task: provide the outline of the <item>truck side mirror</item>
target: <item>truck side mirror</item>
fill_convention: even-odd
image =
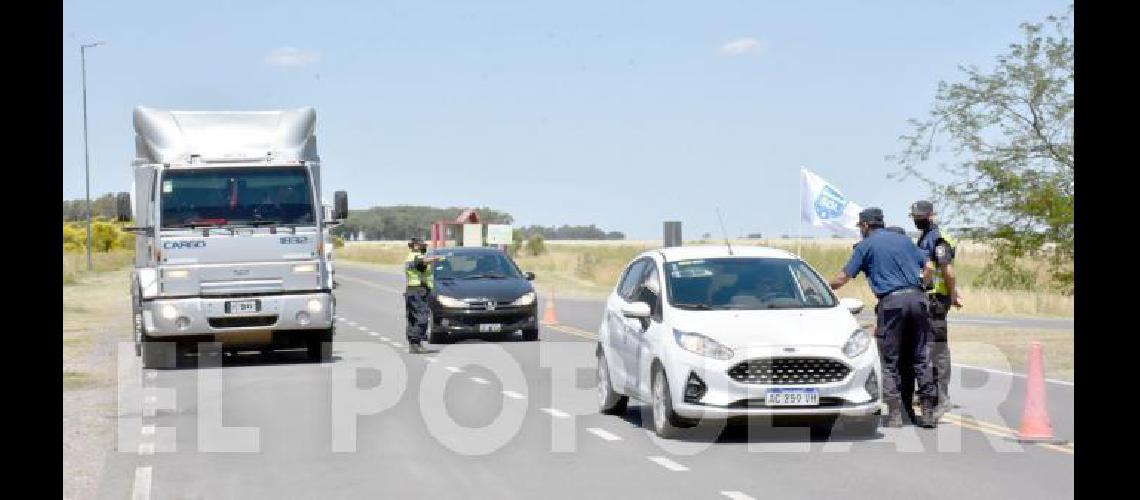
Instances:
[[[132,220],[132,211],[130,194],[126,192],[119,192],[116,197],[116,218],[118,222],[126,222]]]
[[[336,191],[334,194],[334,210],[333,219],[342,220],[348,218],[348,206],[347,193],[344,191]]]

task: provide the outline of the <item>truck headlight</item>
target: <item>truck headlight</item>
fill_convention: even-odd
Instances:
[[[437,300],[440,304],[445,307],[456,308],[463,308],[467,307],[467,303],[457,299],[448,296],[438,295]]]
[[[731,359],[734,354],[731,349],[708,337],[696,333],[684,332],[674,329],[675,340],[679,346],[686,350],[696,354],[709,357],[720,360],[726,360]]]
[[[316,265],[311,263],[306,264],[299,264],[293,266],[293,273],[298,274],[311,273],[316,271]]]
[[[178,309],[172,305],[168,304],[162,306],[160,312],[163,318],[169,320],[174,320],[178,315]]]
[[[528,292],[517,299],[510,304],[517,306],[524,306],[529,305],[535,302],[536,298],[535,292]]]
[[[307,307],[308,311],[314,314],[319,313],[323,308],[321,301],[317,299],[310,299],[307,303]]]
[[[174,279],[181,279],[185,278],[189,276],[188,270],[182,269],[174,269],[170,270],[165,270],[163,273],[164,277]]]
[[[858,328],[851,335],[842,348],[843,353],[849,358],[853,358],[857,357],[867,350],[871,342],[870,335],[862,328]]]

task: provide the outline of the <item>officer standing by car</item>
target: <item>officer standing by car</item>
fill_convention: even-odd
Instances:
[[[410,251],[405,260],[406,290],[404,295],[405,299],[407,324],[406,333],[410,353],[417,354],[426,352],[422,346],[422,342],[426,339],[426,333],[431,313],[429,302],[431,290],[433,285],[432,274],[432,264],[436,259],[432,257],[426,257],[427,245],[422,239],[413,237],[408,244]]]
[[[838,276],[830,282],[831,289],[840,289],[860,272],[866,273],[872,291],[878,299],[876,307],[877,322],[875,334],[882,360],[884,399],[889,409],[887,427],[902,427],[900,388],[899,356],[904,342],[913,346],[912,361],[922,403],[922,418],[917,422],[924,427],[933,427],[938,424],[934,416],[937,392],[929,367],[928,358],[931,330],[923,281],[933,270],[926,257],[908,237],[884,229],[883,216],[881,209],[872,207],[860,212],[858,226],[864,238],[855,247],[851,257]],[[923,277],[919,276],[915,269],[923,269]]]
[[[938,403],[935,414],[938,419],[950,409],[948,391],[951,369],[951,361],[948,343],[947,315],[951,306],[962,307],[956,284],[953,262],[957,242],[951,235],[942,232],[934,220],[934,207],[930,201],[920,200],[912,204],[910,215],[916,227],[922,232],[917,245],[934,265],[933,288],[928,290],[930,307],[931,324],[933,335],[930,357],[933,378],[938,392]]]

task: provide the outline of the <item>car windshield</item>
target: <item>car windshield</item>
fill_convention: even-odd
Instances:
[[[259,167],[181,170],[167,170],[160,181],[162,228],[173,228],[242,225],[315,225],[315,217],[311,190],[307,171],[301,167],[278,168]]]
[[[496,252],[462,252],[440,251],[432,254],[443,257],[443,259],[435,263],[433,269],[434,278],[442,280],[455,279],[496,279],[521,278],[522,276],[516,265],[504,254]]]
[[[838,302],[825,283],[811,268],[801,261],[792,259],[762,258],[717,258],[668,262],[665,266],[667,276],[669,303],[677,308],[700,310],[725,309],[768,309],[823,308],[834,307]]]

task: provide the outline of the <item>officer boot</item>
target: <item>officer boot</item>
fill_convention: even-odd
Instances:
[[[923,399],[921,404],[922,414],[921,418],[919,420],[918,425],[924,428],[933,428],[937,427],[940,415],[936,414],[935,409],[936,405],[934,399]]]
[[[901,401],[897,400],[888,400],[887,403],[888,409],[888,413],[886,421],[883,425],[886,427],[895,428],[899,428],[903,426],[903,413]]]
[[[425,350],[420,342],[414,342],[409,344],[409,353],[414,354],[421,354],[425,353]]]

